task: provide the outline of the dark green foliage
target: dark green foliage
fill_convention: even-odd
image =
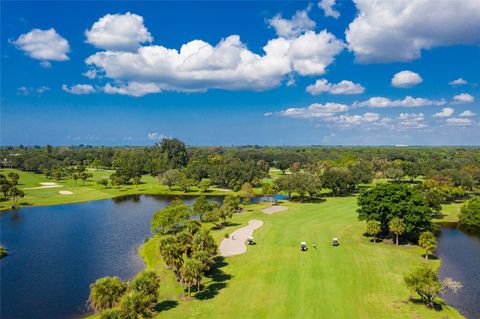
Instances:
[[[154,214],[151,221],[151,230],[154,234],[158,233],[163,234],[175,233],[184,227],[185,224],[191,213],[190,207],[184,204],[183,204],[181,200],[174,200],[170,205],[159,211]]]
[[[359,210],[358,208],[359,219],[370,221],[372,220],[379,221],[383,232],[388,232],[388,223],[395,217],[402,219],[405,224],[405,233],[408,238],[416,240],[420,234],[425,231],[433,231],[432,216],[432,211],[422,194],[408,185],[396,184],[379,184],[362,193],[358,198]]]
[[[466,204],[462,206],[459,216],[459,222],[464,225],[480,228],[480,197],[477,196]]]

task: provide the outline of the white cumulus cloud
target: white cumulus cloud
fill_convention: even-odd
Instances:
[[[398,99],[394,100],[384,97],[373,97],[365,101],[360,102],[356,102],[351,106],[358,107],[385,108],[388,107],[417,107],[433,105],[440,106],[446,104],[446,101],[442,99],[440,100],[432,100],[425,98],[420,97],[416,98],[407,95],[404,99]]]
[[[51,28],[47,30],[35,29],[25,34],[20,35],[13,43],[17,48],[25,52],[30,57],[38,60],[42,60],[41,64],[45,67],[50,67],[50,63],[47,61],[65,61],[70,59],[67,54],[70,50],[68,41],[58,34],[55,29]]]
[[[454,109],[449,107],[445,107],[447,108],[443,108],[440,112],[433,114],[433,116],[431,117],[440,118],[451,117],[453,115],[454,111]]]
[[[276,33],[279,37],[283,37],[288,38],[295,37],[307,31],[315,29],[316,23],[309,18],[308,14],[309,8],[305,10],[299,10],[293,15],[291,19],[284,19],[280,13],[267,21],[268,24],[275,29]]]
[[[448,83],[450,85],[464,85],[468,83],[467,81],[462,78],[458,78],[458,79],[453,80]]]
[[[340,13],[332,7],[336,6],[335,5],[335,0],[320,0],[322,1],[318,2],[318,7],[322,9],[324,12],[325,16],[329,17],[338,18],[340,15]]]
[[[473,112],[469,110],[466,110],[459,115],[461,117],[472,117],[476,116],[476,113]]]
[[[362,63],[381,62],[407,61],[418,59],[422,50],[437,47],[463,44],[468,45],[480,45],[480,1],[463,1],[459,0],[443,1],[432,0],[412,1],[403,0],[391,1],[354,0],[358,13],[356,18],[350,24],[346,32],[346,38],[350,48],[355,54],[357,61]]]
[[[69,87],[68,85],[64,84],[62,86],[62,90],[69,93],[77,95],[82,95],[94,93],[96,91],[94,87],[92,85],[86,84],[77,84]]]
[[[472,124],[472,120],[465,118],[451,117],[453,118],[449,118],[445,121],[447,125],[460,126],[468,126]]]
[[[332,94],[360,94],[364,92],[365,88],[361,85],[348,80],[343,80],[337,84],[330,83],[325,79],[318,79],[314,84],[307,86],[306,91],[313,95],[318,95],[325,92]]]
[[[391,85],[395,87],[404,88],[406,88],[414,86],[422,82],[423,80],[419,74],[408,70],[404,70],[395,74],[391,81]]]
[[[303,108],[289,108],[285,110],[275,113],[278,115],[286,117],[299,118],[307,119],[310,118],[324,118],[331,117],[337,113],[345,112],[348,111],[348,106],[344,104],[332,103],[318,104],[320,103],[314,103],[307,107]]]
[[[473,103],[475,99],[473,96],[467,93],[463,93],[456,95],[453,97],[454,103],[458,104],[469,103]]]
[[[95,53],[86,59],[86,64],[117,84],[105,86],[104,92],[137,96],[164,91],[203,92],[211,88],[231,90],[254,90],[259,91],[273,88],[279,85],[293,73],[304,76],[324,74],[336,55],[344,49],[344,43],[325,30],[318,33],[308,31],[295,38],[287,39],[282,37],[270,40],[263,48],[264,54],[257,54],[249,50],[236,34],[223,39],[215,46],[201,40],[193,40],[181,46],[180,50],[172,49],[157,45],[142,46],[135,52],[115,51],[109,50]]]
[[[90,30],[86,30],[85,34],[87,38],[87,42],[98,48],[115,51],[133,51],[139,48],[141,43],[149,43],[153,41],[153,38],[148,30],[144,25],[143,17],[128,12],[125,14],[107,14],[94,23]]]

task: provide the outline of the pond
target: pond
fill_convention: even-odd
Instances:
[[[480,318],[480,236],[476,234],[467,233],[460,230],[455,227],[443,227],[438,238],[437,256],[441,259],[441,266],[439,270],[439,275],[441,279],[449,277],[461,282],[464,287],[456,294],[449,292],[445,293],[443,297],[447,302],[461,312],[466,318],[473,319]]]
[[[97,279],[104,276],[119,276],[123,279],[129,279],[144,268],[144,263],[136,251],[150,233],[150,220],[153,213],[171,203],[171,197],[139,196],[119,199],[112,199],[65,205],[26,208],[0,214],[0,242],[8,248],[10,255],[0,261],[1,298],[0,317],[5,319],[40,318],[66,318],[79,317],[87,311],[86,302],[89,292],[89,285]],[[184,198],[184,203],[193,204],[194,198]]]

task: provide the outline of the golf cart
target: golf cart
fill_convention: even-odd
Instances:
[[[339,243],[338,238],[333,238],[332,241],[332,246],[339,246]]]
[[[308,250],[306,242],[301,242],[300,247],[301,245],[301,251],[306,251]]]
[[[247,244],[250,245],[254,245],[255,243],[253,237],[254,236],[249,236],[247,239]]]

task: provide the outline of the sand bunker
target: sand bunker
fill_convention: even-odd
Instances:
[[[73,192],[69,191],[59,191],[59,194],[64,195],[68,195],[75,194]]]
[[[272,214],[288,210],[288,207],[282,206],[271,206],[269,207],[264,209],[261,211],[267,214]]]
[[[242,254],[246,252],[247,248],[245,243],[248,237],[253,235],[254,230],[258,229],[263,225],[263,221],[259,220],[250,220],[247,226],[239,229],[230,234],[230,238],[225,238],[221,243],[220,248],[220,252],[222,256],[232,256]]]
[[[43,186],[27,188],[23,188],[25,189],[40,189],[53,188],[62,187],[64,186],[57,183],[51,182],[43,182],[39,184]]]

